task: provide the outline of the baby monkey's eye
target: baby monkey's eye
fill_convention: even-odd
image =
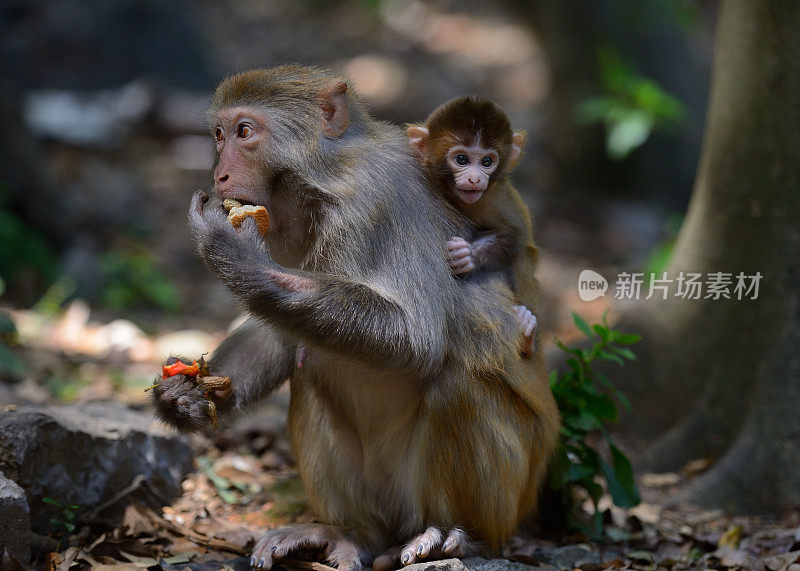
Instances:
[[[215,140],[219,142],[220,141],[221,141],[223,137],[223,133],[221,128],[220,127],[216,127],[215,132]]]
[[[483,158],[481,162],[482,166],[487,167],[491,167],[493,163],[493,159],[491,157],[487,156]]]
[[[455,160],[458,165],[465,165],[469,163],[469,161],[468,157],[464,154],[460,154],[458,155],[457,155]]]
[[[245,138],[249,136],[252,132],[252,131],[251,127],[245,124],[240,124],[238,127],[237,131],[237,135],[241,138]]]

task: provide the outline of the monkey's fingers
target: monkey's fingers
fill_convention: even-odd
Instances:
[[[462,274],[470,272],[475,269],[474,263],[470,257],[466,262],[462,264],[461,262],[457,263],[451,263],[451,270],[456,274]]]
[[[471,255],[471,251],[469,247],[464,247],[454,250],[449,250],[449,254],[452,259],[460,259]]]
[[[532,314],[526,319],[525,328],[525,337],[531,337],[537,327],[538,323],[537,317]]]
[[[449,557],[458,558],[466,557],[470,549],[470,542],[466,532],[458,528],[454,528],[449,531],[445,540],[442,546],[442,552]]]
[[[402,550],[401,557],[401,562],[404,566],[415,562],[419,559],[426,559],[431,553],[431,551],[439,549],[443,543],[444,539],[442,532],[438,529],[434,527],[429,527],[425,532],[417,536]]]

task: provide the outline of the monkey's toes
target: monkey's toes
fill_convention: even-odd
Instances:
[[[297,552],[321,552],[327,562],[342,570],[351,571],[358,571],[364,568],[363,561],[364,551],[357,543],[340,533],[334,528],[322,525],[308,525],[270,531],[264,537],[259,540],[254,549],[250,561],[251,567],[258,569],[269,570],[277,561]]]
[[[441,530],[435,527],[429,527],[425,532],[415,537],[398,553],[393,549],[376,559],[373,565],[377,571],[384,571],[399,563],[404,566],[424,560],[465,557],[469,549],[469,543],[467,534],[456,527],[449,530]]]

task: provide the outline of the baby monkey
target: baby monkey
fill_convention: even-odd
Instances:
[[[423,161],[428,176],[442,195],[477,226],[479,236],[471,243],[460,237],[453,237],[447,244],[450,266],[454,274],[463,274],[480,269],[494,269],[506,272],[512,289],[519,303],[515,308],[523,334],[522,352],[527,358],[535,351],[534,335],[537,323],[535,312],[538,284],[534,276],[538,252],[533,242],[532,225],[528,210],[521,197],[508,178],[520,157],[526,138],[525,132],[513,131],[506,113],[490,99],[477,96],[463,96],[447,102],[434,110],[422,125],[408,125],[407,132],[411,148]]]

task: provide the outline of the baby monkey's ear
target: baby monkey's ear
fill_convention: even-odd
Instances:
[[[424,158],[429,138],[429,129],[426,127],[418,125],[409,124],[406,131],[409,141],[409,145],[412,151],[420,157]]]
[[[512,143],[511,150],[508,161],[508,165],[506,171],[509,171],[515,167],[520,157],[527,138],[527,133],[524,131],[514,131],[512,135]]]

